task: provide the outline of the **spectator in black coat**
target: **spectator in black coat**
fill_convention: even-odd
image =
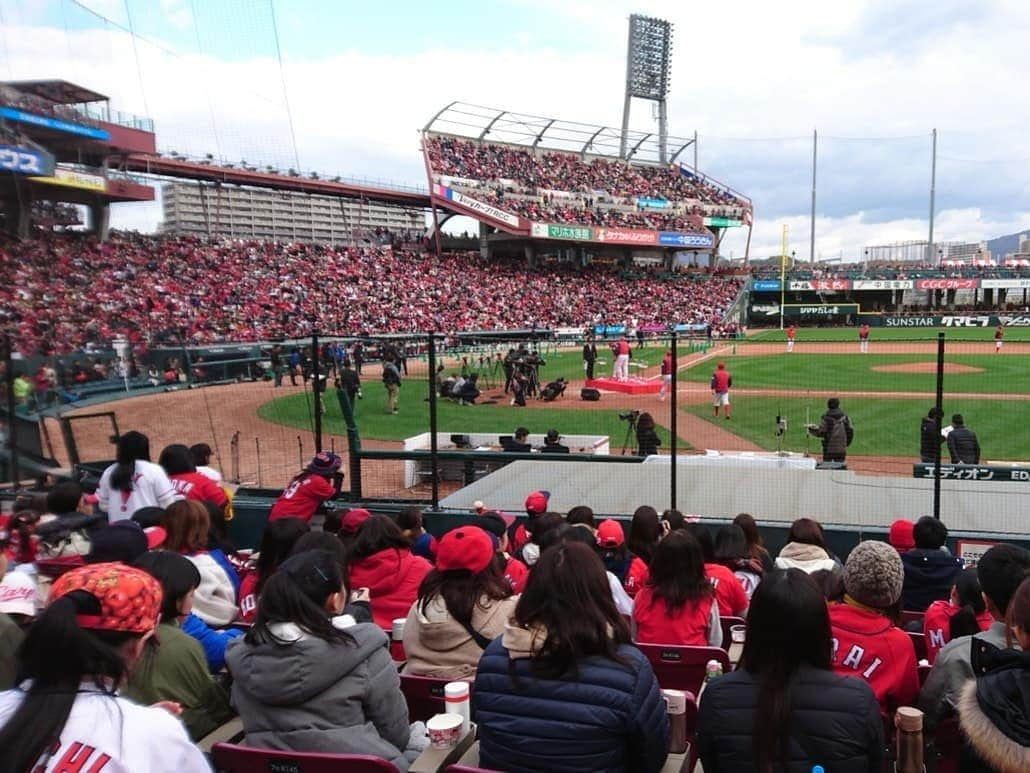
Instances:
[[[569,542],[546,549],[536,564],[504,635],[490,643],[480,660],[472,693],[480,742],[480,765],[514,772],[546,770],[631,771],[658,773],[665,763],[669,745],[669,728],[660,690],[648,660],[630,642],[629,629],[614,604],[602,562],[590,545]]]
[[[774,770],[807,771],[818,765],[835,773],[878,773],[881,769],[884,746],[882,718],[872,689],[862,680],[835,675],[831,669],[832,636],[826,604],[819,586],[801,570],[791,569],[771,571],[754,591],[748,616],[746,638],[738,670],[707,684],[700,706],[697,727],[698,749],[705,773],[749,773]]]
[[[980,464],[980,448],[976,434],[965,426],[963,416],[959,414],[953,414],[952,423],[953,428],[946,438],[952,464]]]
[[[943,412],[935,406],[930,409],[927,416],[922,419],[920,429],[920,458],[923,463],[935,463],[940,447],[944,440],[940,432],[940,422]]]
[[[902,594],[902,608],[907,611],[923,612],[935,601],[949,598],[951,589],[963,567],[962,560],[941,549],[946,542],[948,531],[944,524],[931,516],[922,516],[913,527],[913,537],[915,548],[901,554],[904,571],[904,582]]]

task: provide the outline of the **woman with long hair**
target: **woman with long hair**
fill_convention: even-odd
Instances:
[[[282,562],[288,557],[299,538],[310,531],[308,523],[298,518],[284,518],[268,522],[262,535],[258,553],[251,570],[241,580],[239,596],[239,607],[240,619],[245,623],[249,624],[253,622],[259,596],[265,584]]]
[[[633,558],[626,573],[624,583],[627,592],[632,598],[646,582],[649,566],[656,547],[662,537],[662,530],[657,511],[651,506],[640,506],[635,511],[632,518],[626,545]]]
[[[792,523],[788,535],[788,542],[781,550],[775,561],[775,567],[780,569],[797,568],[809,573],[822,569],[833,571],[840,571],[840,565],[829,552],[821,524],[811,518],[799,518]]]
[[[339,471],[343,460],[335,453],[322,451],[312,458],[308,465],[289,482],[270,510],[269,520],[273,521],[282,518],[295,517],[309,522],[314,514],[323,510],[325,502],[339,494],[343,476]]]
[[[159,507],[166,508],[181,497],[175,490],[167,474],[160,465],[150,462],[150,450],[148,437],[136,431],[129,431],[118,438],[115,463],[106,468],[100,479],[96,492],[100,509],[107,513],[110,522],[130,518],[136,510],[145,507]]]
[[[232,702],[240,713],[249,746],[307,752],[374,755],[385,759],[405,771],[423,746],[408,723],[408,712],[395,665],[388,654],[386,634],[375,625],[355,623],[348,615],[341,615],[350,592],[336,557],[325,551],[312,550],[289,557],[266,584],[260,598],[255,623],[244,637],[231,645],[226,656],[233,677]]]
[[[422,511],[420,507],[405,507],[398,511],[397,518],[397,524],[404,535],[409,541],[413,555],[420,556],[432,562],[435,558],[437,549],[437,540],[424,529]]]
[[[651,414],[647,412],[643,412],[638,418],[636,423],[637,455],[642,456],[657,455],[660,444],[660,439],[656,432],[656,424]]]
[[[484,649],[494,639],[502,634],[517,599],[494,561],[494,546],[487,532],[474,525],[455,528],[444,534],[439,543],[436,567],[426,575],[419,588],[418,597],[408,613],[404,631],[405,673],[442,678],[459,679],[473,676]]]
[[[385,630],[392,630],[392,620],[406,617],[417,597],[420,584],[433,567],[428,561],[411,553],[410,544],[396,524],[386,515],[373,515],[362,524],[350,549],[349,580],[350,587],[368,587],[374,622]]]
[[[923,629],[927,651],[927,659],[932,666],[941,648],[950,641],[961,636],[972,635],[988,629],[993,619],[984,602],[976,568],[970,567],[957,574],[955,583],[950,592],[949,599],[935,601],[925,610],[923,621]]]
[[[739,513],[732,522],[743,530],[747,544],[749,557],[759,560],[764,571],[768,571],[775,567],[773,559],[764,545],[757,523],[752,515],[745,513]]]
[[[704,560],[705,572],[713,586],[721,615],[744,617],[747,613],[749,598],[742,585],[731,569],[716,561],[714,542],[710,531],[706,525],[698,522],[689,522],[684,525],[684,530],[691,534],[698,541]]]
[[[149,704],[166,701],[177,703],[182,709],[181,717],[192,739],[198,741],[234,716],[226,691],[213,680],[209,672],[204,651],[199,642],[180,628],[191,612],[193,595],[200,582],[200,572],[186,557],[165,549],[145,553],[134,563],[135,567],[148,573],[160,583],[162,591],[161,618],[154,638],[149,642],[128,681],[126,696],[142,703]]]
[[[520,770],[633,770],[648,773],[661,770],[668,754],[668,720],[658,685],[648,660],[630,643],[629,629],[614,605],[601,560],[589,545],[572,542],[543,551],[502,637],[490,643],[480,661],[472,694],[480,743],[480,765],[485,768],[510,769],[514,760]]]
[[[197,470],[190,449],[182,444],[171,444],[162,450],[158,462],[168,475],[177,494],[187,499],[209,502],[223,510],[228,503],[228,498],[224,490],[208,477]]]
[[[1030,575],[1017,588],[1009,603],[1006,618],[1006,649],[997,648],[985,642],[973,650],[973,671],[980,676],[966,682],[956,705],[960,723],[969,745],[963,752],[960,768],[964,773],[991,771],[998,773],[1024,773],[1030,769],[1030,648]]]
[[[155,773],[191,773],[210,770],[202,753],[193,746],[182,723],[169,712],[175,707],[144,707],[117,695],[158,623],[162,591],[157,581],[145,572],[118,564],[95,564],[72,570],[56,580],[51,589],[50,604],[33,625],[18,653],[20,687],[0,693],[0,769],[19,773],[30,770],[92,770],[151,771]]]
[[[832,637],[827,608],[821,589],[800,569],[770,571],[754,592],[747,622],[746,637],[738,669],[707,684],[697,720],[697,742],[703,770],[718,773],[764,773],[813,770],[816,765],[836,773],[873,773],[881,770],[883,751],[883,727],[878,704],[870,687],[859,679],[840,677],[831,670]]]
[[[201,576],[201,582],[195,592],[193,605],[196,615],[207,624],[214,626],[225,626],[232,622],[237,615],[236,589],[240,583],[238,577],[221,550],[208,550],[210,519],[206,505],[195,500],[180,500],[167,508],[161,523],[166,532],[164,548],[184,555],[196,566]]]
[[[736,524],[729,524],[720,528],[716,534],[714,545],[714,552],[715,560],[732,571],[741,584],[748,598],[752,595],[755,588],[760,581],[764,571],[760,560],[750,556],[748,545],[744,530]]]
[[[719,608],[710,579],[706,576],[701,549],[696,539],[684,530],[669,533],[659,544],[652,561],[647,582],[634,599],[633,618],[637,628],[636,641],[640,643],[677,645],[718,646],[722,644],[722,632],[719,616]]]

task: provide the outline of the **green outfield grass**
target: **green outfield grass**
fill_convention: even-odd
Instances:
[[[544,433],[553,427],[563,434],[608,435],[612,454],[619,453],[627,431],[627,423],[617,417],[620,412],[628,409],[628,404],[595,410],[562,409],[560,402],[552,404],[529,400],[526,408],[514,408],[507,404],[464,406],[446,400],[438,402],[438,426],[441,432],[479,432],[509,434],[518,426],[525,426],[532,433]],[[385,394],[379,383],[369,383],[364,388],[365,398],[357,402],[356,418],[361,438],[396,442],[429,430],[429,405],[423,399],[426,389],[409,383],[401,389],[399,415],[388,415],[384,412]],[[258,408],[258,415],[267,421],[308,431],[313,430],[309,394],[294,394],[267,402]],[[346,431],[335,393],[330,392],[326,401],[326,412],[322,419],[325,434],[344,435]],[[663,449],[669,448],[669,433],[662,427],[657,427]],[[679,448],[690,448],[682,440]],[[566,395],[565,400],[577,399]]]
[[[935,355],[823,354],[807,354],[797,351],[789,355],[746,356],[747,346],[737,346],[737,355],[724,358],[736,388],[775,388],[779,389],[899,392],[935,392],[935,373],[921,374],[873,371],[874,366],[935,362]],[[979,355],[948,355],[945,362],[981,368],[984,372],[945,374],[944,389],[950,393],[985,393],[1030,394],[1030,368],[1026,357],[1000,356],[993,354]],[[707,361],[680,372],[680,377],[690,381],[708,382],[714,363]]]
[[[870,327],[870,345],[878,341],[917,341],[922,342],[935,341],[939,332],[945,332],[946,341],[981,342],[993,345],[994,328],[920,328]],[[852,341],[858,343],[858,326],[853,327],[796,327],[796,343]],[[748,336],[748,340],[785,342],[785,332],[777,329],[759,331]],[[1005,328],[1005,341],[1014,341],[1025,342],[1030,341],[1030,328],[1013,328]]]
[[[767,450],[778,450],[774,419],[779,415],[786,417],[788,424],[782,450],[821,452],[821,441],[817,438],[806,439],[805,422],[818,423],[825,410],[825,399],[799,398],[732,397],[732,418],[728,421],[713,418],[710,405],[691,405],[684,409],[742,437]],[[918,461],[920,421],[933,403],[922,400],[894,399],[845,399],[840,406],[851,418],[855,431],[854,440],[848,451],[849,455],[906,456]],[[1019,401],[944,401],[946,421],[956,412],[964,414],[965,424],[977,434],[981,447],[983,460],[1030,460],[1030,446],[1022,430],[1030,416],[1030,403]]]

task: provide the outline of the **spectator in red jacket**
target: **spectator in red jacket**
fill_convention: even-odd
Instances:
[[[374,515],[363,523],[351,548],[348,571],[350,588],[368,587],[374,623],[390,632],[393,619],[406,618],[412,604],[417,598],[419,585],[432,568],[431,564],[423,558],[411,554],[410,545],[397,525],[388,516]]]
[[[911,705],[919,690],[915,649],[906,633],[894,626],[889,615],[897,614],[904,576],[900,557],[896,550],[883,541],[863,541],[852,550],[845,564],[843,575],[845,594],[843,602],[829,605],[830,617],[833,636],[833,669],[839,674],[862,678],[872,687],[883,712],[890,713],[900,706]]]
[[[323,504],[338,493],[342,475],[338,472],[342,462],[341,458],[333,453],[324,451],[317,454],[302,472],[292,479],[272,507],[269,516],[270,521],[282,518],[296,517],[308,522]]]
[[[625,590],[633,598],[647,580],[648,568],[655,549],[662,535],[662,531],[657,511],[649,506],[642,506],[637,508],[633,515],[626,544],[633,557],[624,581]]]
[[[208,477],[197,471],[188,447],[181,444],[172,444],[163,449],[159,458],[159,464],[166,471],[176,493],[187,499],[211,503],[223,511],[228,502],[228,498],[224,490]]]
[[[718,646],[723,642],[718,606],[712,586],[704,571],[704,564],[700,546],[687,531],[678,530],[669,534],[656,548],[647,582],[634,599],[633,618],[637,628],[636,640],[641,643],[680,645]]]
[[[521,594],[525,587],[529,576],[529,571],[524,563],[508,554],[509,541],[507,530],[508,525],[503,516],[495,511],[484,511],[477,516],[472,523],[487,532],[493,539],[495,552],[494,561],[495,565],[511,586],[514,594]]]
[[[962,571],[957,577],[954,585],[951,590],[949,600],[939,600],[932,603],[924,613],[923,628],[927,653],[927,659],[932,665],[942,647],[951,640],[963,636],[970,636],[988,629],[993,621],[993,617],[987,609],[982,593],[976,567],[971,567]]]
[[[710,532],[703,523],[685,523],[684,527],[699,543],[705,563],[705,572],[714,589],[721,615],[743,617],[747,615],[749,604],[749,598],[741,582],[730,568],[715,560],[714,541]]]
[[[241,578],[239,597],[240,620],[250,625],[254,619],[260,594],[265,584],[283,561],[290,555],[293,548],[299,538],[310,531],[308,523],[298,518],[282,518],[268,523],[262,535],[256,565]]]

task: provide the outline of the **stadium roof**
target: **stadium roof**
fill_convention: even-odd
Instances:
[[[435,114],[423,129],[427,132],[457,135],[489,141],[618,158],[620,154],[621,129],[617,128],[518,113],[500,109],[458,102],[452,102]],[[659,136],[657,130],[653,132],[629,131],[628,158],[633,161],[656,164],[661,163],[659,149]],[[669,162],[680,160],[680,155],[694,142],[693,138],[668,136],[667,141]]]
[[[110,100],[107,96],[64,80],[29,80],[25,81],[6,81],[2,84],[24,93],[31,94],[58,104],[79,104]]]

